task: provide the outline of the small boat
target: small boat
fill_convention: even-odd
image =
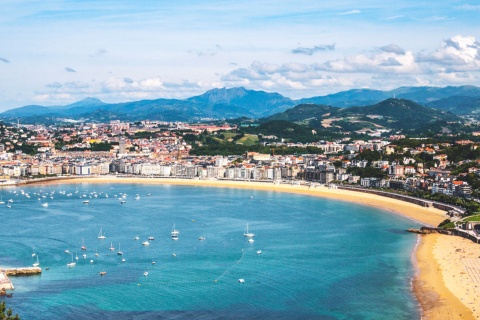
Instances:
[[[98,239],[102,239],[100,240],[106,239],[106,237],[103,233],[102,231],[102,227],[101,227],[99,232]]]
[[[99,276],[103,276],[107,274],[106,273],[105,271],[101,271],[99,274],[101,275]]]
[[[64,252],[67,254],[71,253],[70,252],[67,248]]]
[[[90,263],[94,263],[94,260],[90,260]]]
[[[75,260],[79,261],[77,260],[79,259],[78,256],[76,252]]]
[[[111,241],[111,245],[109,249],[110,251],[114,251],[116,249],[113,247],[113,243]]]
[[[31,265],[34,267],[39,267],[40,263],[39,264],[38,254],[36,257],[36,262]]]
[[[176,254],[174,253],[171,255],[174,257],[176,257]]]
[[[139,240],[141,238],[137,236],[136,236],[132,239],[135,240]]]
[[[143,274],[145,277],[148,276],[148,272],[144,272],[144,274]]]
[[[258,251],[255,253],[260,254],[262,253],[262,250],[256,250]]]
[[[82,255],[85,260],[87,257],[87,256],[88,255],[84,254]]]
[[[84,240],[82,237],[82,244],[81,249],[82,251],[86,251],[87,249],[87,248],[84,244]]]
[[[34,250],[34,246],[32,246],[32,255],[31,253],[32,257],[35,257],[36,254]]]
[[[136,195],[135,200],[139,200],[140,198],[140,196],[138,195]]]
[[[73,261],[73,253],[72,256],[72,262],[71,263],[67,263],[67,266],[70,268],[72,268],[76,266],[76,262]]]
[[[255,234],[254,234],[250,232],[249,233],[248,225],[247,223],[243,236],[244,235],[246,237],[247,237],[251,238],[255,236]]]
[[[3,195],[0,195],[0,204],[5,204],[5,202],[3,200]]]
[[[154,261],[153,260],[151,264],[154,265],[157,263]]]
[[[9,204],[7,204],[7,208],[11,208],[11,205]]]
[[[205,238],[204,236],[200,236],[198,240],[202,241],[206,239]]]
[[[150,243],[147,241],[145,241],[141,243],[143,244],[141,245],[145,246],[149,246]]]
[[[46,202],[41,204],[43,208],[44,207],[48,207],[48,203]]]
[[[242,278],[237,280],[241,283],[245,283],[245,280]]]
[[[123,253],[120,248],[120,242],[119,244],[119,248],[117,252],[117,255],[123,255]]]
[[[247,242],[253,243],[254,241],[255,240],[251,238],[247,240],[249,241]]]
[[[148,238],[149,241],[155,240],[156,239],[152,236],[151,236],[149,237]]]
[[[125,262],[126,261],[125,258],[121,258],[123,259],[120,261]]]
[[[84,205],[85,204],[89,204],[89,200],[83,200]]]
[[[171,236],[172,240],[178,240],[179,231],[175,229],[175,224],[174,224],[171,232]]]

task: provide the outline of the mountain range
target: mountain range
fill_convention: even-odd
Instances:
[[[456,87],[401,87],[394,90],[385,91],[366,89],[355,89],[322,96],[294,100],[277,93],[270,93],[262,91],[248,90],[242,87],[232,88],[223,88],[210,90],[201,95],[183,99],[166,99],[144,100],[112,104],[103,102],[95,98],[87,98],[75,103],[63,106],[50,106],[30,105],[8,110],[0,114],[0,119],[37,123],[62,119],[86,120],[104,122],[116,119],[127,121],[152,120],[175,121],[198,121],[206,119],[229,119],[244,117],[259,119],[281,113],[298,105],[311,106],[302,112],[309,112],[311,117],[323,113],[331,112],[335,108],[344,108],[372,106],[390,98],[410,100],[420,105],[459,115],[474,115],[480,111],[480,88],[473,86],[458,86]]]

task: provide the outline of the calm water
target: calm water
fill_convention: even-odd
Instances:
[[[12,299],[5,300],[24,319],[184,319],[252,318],[265,319],[410,319],[419,317],[416,303],[410,291],[410,279],[413,273],[410,257],[417,237],[402,231],[415,224],[405,219],[367,207],[318,198],[274,192],[198,187],[104,184],[78,184],[2,189],[3,201],[14,199],[10,209],[1,204],[0,265],[14,267],[29,266],[36,261],[31,252],[37,252],[43,272],[40,276],[12,277],[16,288]],[[256,240],[250,244],[242,234],[247,223]],[[174,223],[180,232],[179,239],[173,242],[169,236]],[[150,236],[156,237],[148,247],[141,244]],[[75,268],[66,267],[76,256],[78,260]],[[97,239],[101,227],[107,239]],[[121,204],[118,198],[127,193],[126,203]],[[120,245],[125,263],[116,253]],[[81,251],[82,240],[88,251]],[[22,188],[30,197],[20,194]],[[105,276],[99,276],[100,271],[108,272]],[[116,249],[109,252],[111,242]],[[91,204],[82,204],[87,198]],[[40,206],[48,201],[48,207]],[[197,240],[204,235],[205,241]],[[67,248],[72,254],[64,253]]]

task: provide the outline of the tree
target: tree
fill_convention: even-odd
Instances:
[[[4,301],[0,303],[0,320],[20,320],[20,318],[17,313],[14,317],[13,314],[13,310],[10,308],[7,309],[5,301]]]

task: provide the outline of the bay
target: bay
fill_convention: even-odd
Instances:
[[[0,266],[5,267],[31,266],[35,261],[31,251],[37,253],[43,272],[40,276],[12,277],[16,290],[7,304],[24,319],[153,319],[216,319],[220,318],[297,319],[419,319],[418,305],[411,293],[410,282],[414,272],[410,257],[417,238],[403,231],[416,224],[404,218],[367,206],[302,195],[253,190],[189,186],[122,184],[83,184],[31,186],[1,190],[3,200],[12,199],[11,208],[1,205]],[[250,232],[255,233],[254,243],[242,235],[248,222]],[[174,225],[180,232],[178,241],[172,240],[170,234]],[[154,237],[149,246],[141,245],[150,236]],[[73,269],[66,266],[72,259],[77,262]],[[106,236],[105,240],[98,239],[100,228]],[[118,201],[125,194],[125,204]],[[82,243],[88,248],[85,252],[81,250]],[[116,255],[119,247],[124,255]],[[108,250],[112,243],[114,251]]]

